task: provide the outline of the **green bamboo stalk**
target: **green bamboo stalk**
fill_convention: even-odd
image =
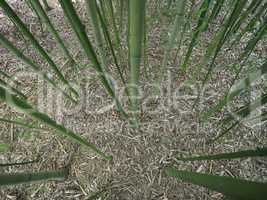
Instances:
[[[22,173],[4,174],[0,174],[0,186],[12,185],[25,183],[29,183],[39,181],[58,180],[63,180],[67,178],[68,174],[68,170],[64,169],[61,170],[53,171],[40,172],[34,173],[28,172],[30,173]]]
[[[256,13],[245,27],[241,32],[242,33],[239,33],[233,41],[233,44],[232,42],[231,47],[235,44],[238,43],[245,34],[245,33],[250,32],[258,21],[260,21],[260,19],[264,12],[266,11],[267,7],[267,2],[265,2],[265,4],[259,8],[257,12]]]
[[[244,65],[244,64],[242,65],[238,68],[239,63],[245,63],[256,46],[259,41],[263,38],[267,31],[267,17],[265,17],[263,24],[260,25],[260,27],[249,41],[248,41],[246,46],[245,47],[243,52],[242,53],[234,66],[234,67],[238,69],[233,80],[232,79],[231,88],[235,82],[238,78],[243,69]],[[212,69],[211,65],[208,70],[208,73],[207,73],[203,82],[203,86],[206,83],[210,73],[211,73]]]
[[[98,20],[97,4],[96,0],[86,0],[86,2],[87,10],[91,20],[95,38],[96,38],[96,44],[99,51],[100,57],[100,62],[103,70],[106,74],[108,71],[108,65],[107,56],[105,52],[105,45],[102,37],[102,33],[100,29],[99,18]]]
[[[263,94],[252,102],[250,102],[247,104],[236,110],[235,110],[233,114],[236,116],[239,116],[240,120],[241,120],[248,116],[251,112],[255,110],[259,107],[262,106],[267,103],[267,93],[266,93],[264,94]],[[226,124],[235,119],[234,116],[230,115],[228,115],[228,116],[221,120],[221,124]]]
[[[42,6],[39,1],[40,0],[28,0],[31,4],[34,9],[35,12],[37,16],[39,16],[41,20],[47,27],[49,31],[53,36],[54,37],[57,44],[60,48],[66,59],[67,58],[69,60],[71,67],[73,67],[76,71],[77,69],[78,68],[74,68],[75,62],[70,53],[66,47],[63,40],[62,39],[50,20],[45,11],[42,7]]]
[[[107,10],[106,8],[108,16],[108,20],[112,27],[115,37],[115,46],[118,53],[119,57],[120,58],[122,57],[121,44],[120,38],[117,26],[116,21],[114,14],[114,9],[113,5],[112,0],[107,0],[103,2],[105,3]],[[123,59],[119,59],[120,63],[121,66],[122,64],[122,60]]]
[[[191,0],[191,3],[189,11],[186,17],[186,20],[184,24],[183,25],[182,32],[180,38],[179,42],[178,40],[177,49],[174,57],[174,61],[173,61],[175,64],[178,58],[179,52],[180,54],[181,45],[182,45],[185,34],[189,27],[191,22],[192,16],[194,11],[194,7],[196,3],[196,0]]]
[[[119,76],[124,85],[126,85],[126,83],[125,79],[123,75],[123,73],[119,65],[117,57],[115,53],[115,51],[111,40],[111,36],[110,35],[106,24],[103,16],[98,6],[96,6],[96,9],[100,22],[103,33],[109,48],[110,48],[115,65],[117,70],[119,74]]]
[[[235,199],[250,200],[255,200],[264,199],[267,195],[267,183],[254,182],[235,178],[222,176],[218,176],[206,174],[177,170],[173,167],[169,167],[165,169],[166,175],[172,177],[201,186],[205,187],[209,189],[214,190],[223,194],[231,197]]]
[[[104,3],[106,2],[102,1],[98,1],[99,3],[102,16],[105,23],[106,24],[108,24],[108,19],[106,9]]]
[[[120,26],[119,24],[121,34],[123,34],[124,30],[123,26],[124,18],[123,19],[124,15],[125,4],[125,0],[121,0],[119,1],[120,9],[120,21],[119,22]]]
[[[224,136],[229,133],[232,129],[239,125],[250,113],[254,111],[261,106],[267,103],[267,93],[265,93],[252,102],[250,102],[244,106],[239,109],[235,110],[233,113],[233,115],[229,115],[225,117],[225,118],[221,120],[219,125],[223,127],[224,126],[227,124],[232,123],[230,122],[235,121],[230,127],[225,130],[222,131],[217,137],[212,140],[212,142],[216,141],[220,138]],[[233,116],[238,116],[239,118],[238,120]]]
[[[0,143],[0,153],[5,152],[7,152],[10,148],[11,147],[7,144],[5,143]]]
[[[213,143],[217,141],[221,138],[225,136],[227,134],[233,129],[239,125],[240,124],[239,121],[235,121],[231,126],[225,129],[224,127],[224,129],[221,127],[220,127],[222,130],[220,134],[214,138],[212,138],[209,142],[209,143]]]
[[[218,102],[215,106],[209,109],[208,112],[204,113],[201,117],[201,118],[203,121],[207,120],[210,116],[217,112],[221,111],[228,103],[234,100],[234,98],[246,90],[247,90],[246,85],[245,83],[249,81],[252,83],[259,79],[260,78],[267,73],[267,60],[265,60],[265,61],[261,66],[259,70],[256,70],[248,74],[247,77],[242,79],[236,84],[232,87],[231,88],[229,92],[222,98]]]
[[[37,12],[35,8],[33,6],[31,2],[32,1],[26,0],[26,3],[31,10],[35,13],[36,13],[37,19],[38,17],[38,21],[40,24],[42,34],[44,32],[42,22],[40,16]]]
[[[149,59],[148,52],[147,47],[148,49],[147,41],[148,37],[147,39],[148,26],[146,12],[146,8],[145,10],[145,14],[144,14],[145,16],[143,26],[143,54],[144,60],[143,58],[144,70],[144,76],[148,81],[149,77]]]
[[[248,42],[241,56],[239,57],[244,58],[245,58],[249,56],[254,49],[254,48],[258,42],[262,39],[267,32],[267,15],[264,19],[264,21],[260,26],[256,32],[253,36]]]
[[[101,82],[105,88],[107,92],[112,98],[115,102],[117,106],[117,108],[124,118],[128,119],[128,115],[127,114],[122,107],[114,92],[112,87],[109,82],[97,58],[96,54],[88,37],[84,28],[84,27],[73,6],[71,0],[59,0],[59,2],[64,12],[76,35],[88,58],[92,62],[93,66],[97,73]]]
[[[190,57],[191,57],[193,50],[198,40],[198,37],[201,32],[205,30],[206,26],[206,17],[210,4],[211,0],[204,0],[201,5],[198,12],[199,12],[199,16],[197,26],[195,30],[194,31],[189,47],[187,51],[183,62],[181,66],[181,69],[184,71],[186,71]]]
[[[209,18],[208,22],[209,24],[212,20],[216,19],[222,8],[225,2],[225,0],[216,0],[216,2],[214,6],[211,14]]]
[[[115,53],[115,49],[113,47],[112,40],[111,42],[111,37],[109,33],[108,29],[106,25],[103,17],[98,6],[95,3],[95,8],[92,9],[96,9],[100,22],[101,26],[103,32],[107,43],[111,51],[112,56],[117,70],[120,78],[125,88],[125,92],[129,99],[129,92],[127,87],[127,83],[126,82],[122,71],[120,66],[119,65],[118,60]],[[102,47],[103,49],[103,46]],[[103,50],[104,52],[104,49]],[[130,102],[130,99],[129,100]]]
[[[21,20],[7,3],[5,0],[0,0],[0,6],[8,17],[14,22],[16,26],[25,37],[28,38],[31,43],[35,49],[37,51],[38,51],[43,58],[49,65],[54,72],[55,72],[58,77],[77,98],[79,96],[77,92],[69,83],[64,77],[54,62],[51,58],[39,43],[28,29],[27,27]]]
[[[233,25],[234,25],[238,18],[241,12],[241,11],[245,5],[246,1],[244,0],[235,0],[233,3],[234,5],[232,10],[228,18],[225,16],[226,20],[223,21],[225,21],[208,46],[205,54],[203,58],[202,59],[201,63],[196,69],[191,79],[191,83],[195,81],[197,76],[200,72],[203,67],[207,65],[210,59],[211,57],[212,59],[211,63],[208,66],[208,71],[203,82],[202,81],[202,85],[204,85],[213,69],[215,61],[216,58],[224,44],[229,35],[229,30],[231,30]]]
[[[234,27],[238,21],[242,16],[242,13],[246,6],[248,2],[249,1],[243,1],[241,0],[236,3],[236,8],[235,13],[231,16],[234,18],[230,18],[230,21],[229,26],[224,37],[222,41],[223,45],[225,43],[227,39],[229,39],[232,33],[232,31]]]
[[[29,161],[17,162],[12,163],[2,164],[0,162],[0,167],[5,167],[18,166],[31,164],[35,163],[39,161],[38,157],[37,159]]]
[[[243,22],[248,18],[251,13],[261,5],[262,1],[263,0],[252,0],[247,9],[241,14],[239,18],[236,22],[234,26],[232,27],[231,34],[235,34],[238,30]]]
[[[47,1],[48,0],[42,0],[45,10],[46,11],[50,11],[52,9],[49,5]]]
[[[146,1],[144,0],[130,0],[129,3],[129,53],[130,75],[130,89],[131,107],[131,111],[133,111],[136,115],[136,113],[139,109],[138,97],[139,93],[139,86],[140,70],[140,66],[142,54],[142,46],[143,30],[143,26],[145,15],[144,17],[145,11],[145,7]]]
[[[2,118],[0,118],[0,122],[3,122],[12,124],[24,127],[24,128],[31,129],[44,130],[46,130],[37,126],[32,125],[28,125],[30,124],[24,121],[18,120],[10,120]]]
[[[71,139],[76,142],[83,145],[88,148],[94,151],[94,152],[102,157],[107,160],[112,160],[112,157],[107,155],[100,150],[93,144],[92,143],[87,141],[80,136],[76,133],[72,131],[67,129],[62,125],[59,124],[47,115],[38,111],[37,109],[32,106],[26,101],[17,97],[6,90],[0,86],[0,101],[5,102],[9,107],[17,110],[23,113],[40,122],[45,124],[50,127],[54,129],[59,135],[69,137],[67,138]]]
[[[47,74],[42,72],[41,68],[34,62],[29,58],[25,56],[22,52],[9,41],[0,33],[0,44],[2,45],[12,53],[19,59],[29,66],[38,74],[45,80],[54,88],[59,91],[66,97],[72,101],[75,102],[77,101],[75,100],[56,84],[53,80],[49,78]]]
[[[163,61],[161,65],[160,79],[160,83],[164,78],[164,76],[166,69],[166,68],[170,59],[171,54],[173,49],[174,48],[176,43],[176,39],[178,39],[178,42],[181,38],[181,28],[183,24],[184,19],[184,15],[186,2],[185,0],[180,0],[182,1],[178,1],[177,4],[176,17],[173,25],[169,39],[165,48],[164,56]],[[178,34],[178,38],[177,36]]]
[[[254,157],[266,157],[267,155],[267,149],[266,147],[264,148],[258,148],[255,150],[249,150],[241,151],[230,153],[224,153],[220,154],[212,155],[201,156],[184,158],[185,157],[176,157],[176,159],[184,161],[195,161],[210,160],[214,160],[231,159],[241,158]]]
[[[0,70],[0,75],[6,78],[6,80],[7,78],[9,82],[10,80],[10,84],[12,82],[17,85],[21,85],[21,83],[16,80],[6,73],[4,71]]]
[[[0,78],[0,86],[1,86],[5,88],[14,94],[15,94],[25,99],[27,99],[27,97],[21,92],[15,88],[11,86],[11,85]]]

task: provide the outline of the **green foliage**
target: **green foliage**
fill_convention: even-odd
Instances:
[[[97,148],[96,149],[95,145],[87,141],[72,131],[67,129],[62,125],[59,124],[47,115],[38,111],[38,110],[29,104],[26,100],[22,99],[19,98],[12,94],[11,94],[6,90],[0,86],[0,101],[4,102],[9,106],[16,109],[21,112],[41,122],[54,129],[58,133],[61,135],[66,136],[74,141],[83,145],[92,150],[107,160],[112,160],[112,157],[106,155],[101,151]]]
[[[145,8],[146,1],[144,0],[130,0],[129,3],[129,54],[130,76],[130,89],[131,105],[131,110],[136,116],[136,112],[139,111],[139,104],[138,100],[139,96],[139,90],[140,72],[140,68],[142,53],[142,47],[143,29],[143,25],[145,18],[145,12],[146,6]]]
[[[5,152],[9,150],[9,145],[4,143],[1,144],[0,142],[0,153],[3,152]]]
[[[227,69],[231,68],[236,70],[229,85],[230,87],[226,94],[212,106],[207,112],[200,115],[200,120],[204,122],[214,115],[219,114],[226,106],[244,93],[249,91],[252,83],[266,75],[267,69],[266,59],[260,69],[253,66],[253,70],[246,73],[244,78],[240,79],[240,75],[246,65],[248,60],[260,41],[266,36],[267,24],[266,16],[267,10],[267,2],[259,0],[235,0],[231,1],[219,0],[214,1],[208,0],[197,1],[192,0],[190,6],[188,1],[180,0],[175,2],[168,0],[166,6],[163,1],[154,1],[155,8],[151,8],[150,1],[142,0],[113,1],[109,0],[85,0],[87,12],[94,35],[94,41],[89,37],[84,23],[71,0],[58,0],[67,21],[76,37],[79,44],[90,62],[105,90],[115,103],[117,110],[123,118],[137,129],[140,116],[141,104],[139,90],[142,86],[141,79],[142,72],[146,74],[146,80],[150,83],[154,82],[153,77],[147,68],[149,64],[148,40],[149,32],[148,26],[156,22],[161,23],[164,17],[171,21],[170,25],[164,33],[167,39],[166,46],[163,47],[163,60],[156,70],[160,77],[160,81],[164,80],[164,75],[167,71],[171,60],[180,59],[180,66],[177,70],[177,75],[181,70],[193,84],[200,78],[203,88],[208,82],[215,70]],[[60,68],[23,21],[18,16],[5,0],[0,0],[0,6],[2,10],[14,24],[22,35],[40,56],[43,63],[47,63],[62,83],[67,86],[66,90],[62,89],[57,81],[50,78],[37,61],[26,55],[2,33],[0,33],[0,44],[11,52],[17,58],[26,64],[65,97],[75,102],[79,99],[79,94],[71,85]],[[59,124],[46,114],[40,112],[27,101],[28,96],[22,93],[18,88],[18,84],[9,75],[0,69],[0,100],[11,108],[15,109],[48,126],[53,131],[89,148],[106,160],[112,160],[112,157],[107,155],[97,148],[93,143],[89,142],[76,133]],[[266,191],[266,183],[259,183],[232,178],[215,176],[177,170],[173,168],[167,168],[166,172],[168,176],[174,177],[218,191],[232,198],[252,200],[257,199],[262,199],[263,195],[267,196]],[[267,95],[265,89],[262,95],[238,109],[234,110],[233,115],[227,114],[220,122],[222,132],[215,140],[221,137],[237,126],[254,111],[267,103]],[[70,48],[67,47],[46,12],[51,10],[46,0],[41,4],[38,0],[28,0],[30,6],[37,16],[46,27],[62,51],[62,55],[72,64],[76,64],[71,54]],[[21,174],[12,174],[0,175],[0,185],[6,185],[55,178],[63,178],[67,175],[64,171]],[[186,161],[229,159],[245,157],[266,156],[266,147],[257,149],[238,152],[178,159]],[[234,45],[239,43],[246,33],[250,33],[251,37],[245,42],[241,53],[231,66],[224,66],[220,68],[216,65],[217,57],[227,49],[234,50]],[[204,55],[200,57],[200,61],[194,69],[190,69],[190,62],[194,52],[203,39],[201,35],[212,27],[218,21],[215,33],[207,43]],[[112,78],[112,63],[116,68],[116,75],[119,79],[129,100],[128,105],[124,105],[116,92]],[[0,118],[1,122],[14,124],[29,129],[39,130],[41,135],[43,129],[23,121]],[[267,114],[264,110],[261,115],[254,116],[263,122],[267,121]],[[127,33],[126,44],[123,44],[124,38],[124,23],[127,17]],[[176,58],[181,50],[181,46],[186,47],[184,58]],[[0,143],[0,152],[8,151],[8,145]],[[148,19],[148,12],[154,10],[153,19]],[[79,72],[79,68],[74,67],[75,72]],[[144,68],[142,65],[143,58]]]
[[[25,37],[30,41],[36,51],[40,52],[39,53],[43,58],[49,65],[53,71],[57,74],[58,78],[67,86],[74,95],[78,96],[78,93],[71,87],[70,83],[66,80],[61,72],[55,63],[52,59],[44,49],[33,35],[28,29],[27,27],[21,20],[8,4],[7,4],[5,0],[1,0],[0,2],[0,6],[6,14],[16,26],[18,29],[23,35]]]
[[[262,199],[267,196],[267,192],[266,187],[267,187],[267,183],[254,182],[230,177],[217,176],[192,172],[176,170],[175,168],[171,167],[166,168],[165,172],[168,176],[177,178],[182,180],[188,182],[201,186],[214,190],[221,193],[234,199],[243,200],[257,200]]]
[[[228,153],[213,155],[202,156],[194,157],[182,158],[184,157],[177,157],[178,160],[187,161],[207,160],[213,160],[230,159],[238,158],[251,157],[256,157],[267,156],[267,148],[259,148],[255,150],[249,150],[236,152],[232,153]]]
[[[68,174],[68,171],[65,169],[62,170],[54,171],[41,172],[33,173],[23,173],[5,174],[0,174],[0,186],[12,185],[16,184],[29,183],[38,181],[51,180],[62,180],[66,178]]]

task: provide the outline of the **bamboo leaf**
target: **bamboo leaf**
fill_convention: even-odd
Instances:
[[[240,200],[255,200],[264,199],[267,195],[267,183],[254,182],[230,177],[218,176],[206,174],[184,171],[177,170],[173,167],[169,167],[164,171],[168,176],[183,180],[184,181],[211,189],[221,193],[227,196]]]

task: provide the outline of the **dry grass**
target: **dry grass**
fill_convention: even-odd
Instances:
[[[158,103],[167,104],[168,80],[164,86],[164,94],[156,100],[152,100],[147,103],[148,108],[152,110],[156,108],[156,114],[152,114],[146,111],[142,112],[142,126],[140,131],[132,131],[125,122],[120,119],[114,110],[99,114],[89,114],[89,110],[98,108],[108,103],[98,99],[107,99],[105,92],[92,76],[92,70],[83,68],[80,74],[88,74],[89,79],[78,82],[83,92],[87,94],[87,107],[72,115],[65,113],[57,113],[50,109],[50,115],[63,123],[66,127],[79,132],[90,139],[99,147],[114,156],[114,162],[107,162],[97,157],[92,153],[64,139],[54,136],[53,131],[41,132],[31,132],[9,124],[0,123],[0,142],[11,144],[11,150],[0,155],[0,161],[3,163],[33,159],[40,155],[40,162],[28,166],[1,168],[0,172],[11,172],[26,171],[30,169],[39,170],[58,168],[71,163],[71,174],[68,180],[61,182],[54,182],[23,185],[1,188],[0,195],[0,200],[43,199],[88,199],[97,192],[103,192],[103,199],[119,200],[126,199],[184,200],[197,199],[205,200],[220,199],[221,195],[196,186],[184,183],[165,177],[161,170],[164,165],[171,163],[175,164],[178,168],[229,176],[239,177],[252,180],[267,181],[267,161],[263,159],[244,159],[227,162],[223,161],[197,162],[184,163],[175,161],[174,154],[201,154],[227,152],[267,145],[266,127],[256,128],[251,129],[244,126],[234,132],[219,143],[210,144],[206,142],[218,133],[216,123],[219,118],[213,118],[205,123],[201,123],[198,117],[199,111],[205,110],[217,100],[226,89],[230,79],[231,70],[217,72],[209,83],[209,88],[205,93],[207,98],[199,104],[199,109],[192,110],[193,99],[177,99],[177,107],[169,107],[165,111]],[[13,5],[34,31],[59,64],[64,63],[50,35],[40,33],[39,25],[35,18],[29,13],[24,4],[18,2]],[[55,9],[48,14],[56,21],[57,25],[72,51],[83,67],[88,64],[80,50],[69,28],[65,23],[61,12]],[[156,68],[161,60],[163,50],[159,48],[160,38],[158,32],[165,27],[155,27],[149,34],[149,53],[151,67]],[[25,70],[25,66],[14,58],[5,49],[1,48],[0,68],[11,74]],[[0,12],[0,30],[20,47],[26,47],[12,26]],[[38,84],[36,79],[31,80],[27,79],[23,81],[23,90],[30,98],[32,102],[37,103]],[[186,78],[177,73],[177,63],[169,67],[170,72],[168,77],[172,84],[169,90],[173,93],[183,82]],[[0,114],[8,118],[15,118],[21,116],[0,103]],[[222,66],[232,62],[236,55],[228,54],[226,50],[217,61]],[[204,46],[200,45],[194,52],[192,64],[197,62],[204,51]],[[151,89],[147,80],[143,80],[144,96],[150,95]],[[47,109],[51,104],[54,93],[47,93],[49,101],[43,105],[43,109]],[[64,72],[75,81],[80,77],[73,74],[64,68]],[[29,46],[25,51],[35,58],[37,57]],[[203,41],[207,40],[214,29],[204,35]],[[258,57],[266,55],[265,49],[260,49]],[[182,46],[182,52],[186,51],[186,46]],[[215,94],[215,95],[208,98],[209,93]],[[264,42],[258,48],[263,48]],[[186,89],[181,90],[186,93]]]

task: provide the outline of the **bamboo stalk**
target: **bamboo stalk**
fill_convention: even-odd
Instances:
[[[122,107],[121,104],[116,96],[114,91],[103,70],[97,58],[95,51],[94,51],[91,43],[86,33],[84,26],[81,21],[76,12],[73,5],[72,4],[71,0],[59,0],[59,2],[65,14],[81,45],[84,50],[85,53],[90,61],[92,62],[93,66],[97,73],[100,80],[107,92],[112,98],[115,101],[117,108],[122,115],[125,119],[129,119],[127,114]]]
[[[125,88],[126,95],[129,96],[129,92],[127,86],[127,84],[122,71],[120,66],[119,65],[117,57],[115,53],[115,49],[113,47],[112,40],[111,42],[111,37],[109,33],[108,29],[106,25],[103,17],[98,6],[97,6],[94,8],[98,11],[97,12],[101,25],[106,41],[111,51],[112,56],[117,70],[120,78]]]
[[[67,58],[69,61],[71,66],[76,70],[78,69],[76,68],[74,68],[75,62],[70,53],[66,47],[63,40],[62,39],[57,31],[49,18],[43,9],[39,1],[40,0],[28,0],[31,4],[34,9],[34,10],[38,17],[39,16],[41,20],[47,27],[49,31],[53,36],[54,37],[57,44],[60,48],[66,59]]]
[[[93,32],[94,30],[94,35],[96,39],[97,48],[98,48],[100,56],[100,62],[103,70],[106,74],[108,70],[108,65],[107,56],[105,52],[105,45],[102,37],[102,33],[100,29],[99,18],[98,20],[97,4],[96,0],[86,0],[86,4],[88,13],[92,22]]]
[[[6,82],[0,78],[0,86],[1,86],[11,91],[12,93],[17,95],[25,99],[27,99],[27,97],[21,92],[15,88],[10,85],[8,85],[10,84]]]
[[[4,164],[0,163],[0,167],[5,167],[16,166],[27,165],[38,162],[39,160],[39,158],[37,158],[37,159],[29,161],[17,162],[10,163],[6,163]]]
[[[222,25],[208,46],[200,64],[196,67],[196,69],[193,73],[193,75],[190,82],[194,82],[196,80],[197,76],[201,71],[203,67],[207,65],[210,59],[212,58],[212,60],[208,67],[208,71],[209,71],[206,76],[207,77],[209,76],[211,71],[213,68],[214,63],[217,56],[225,42],[227,38],[229,31],[236,21],[241,11],[245,5],[245,0],[236,0],[230,3],[234,4],[234,5],[228,17],[227,16],[226,14],[225,19]]]
[[[135,120],[137,120],[136,117],[137,112],[139,109],[139,104],[138,100],[139,92],[140,66],[142,54],[142,46],[143,30],[143,26],[145,15],[145,7],[146,1],[144,0],[129,0],[129,53],[130,75],[130,88],[131,106],[131,110],[134,114],[135,116]]]
[[[89,142],[81,137],[80,135],[70,130],[66,129],[63,125],[59,124],[47,115],[38,111],[36,108],[31,105],[25,100],[21,99],[10,93],[5,89],[0,86],[0,101],[5,102],[9,107],[17,110],[21,112],[42,123],[43,123],[52,128],[61,136],[65,136],[74,141],[92,150],[103,158],[107,160],[112,160],[112,156],[109,156],[104,153],[96,147],[93,143]]]
[[[178,1],[176,6],[177,6],[175,21],[173,25],[171,33],[169,39],[165,48],[164,56],[163,61],[161,65],[160,79],[160,83],[164,78],[164,76],[168,62],[169,62],[172,51],[176,43],[177,36],[178,34],[178,40],[180,40],[181,34],[181,28],[183,23],[184,17],[184,13],[186,1],[184,0],[180,0],[182,1]]]
[[[36,10],[33,6],[31,2],[32,1],[26,0],[26,2],[29,8],[35,13],[36,13],[37,19],[38,17],[38,21],[40,24],[42,34],[44,32],[42,23],[41,18],[37,11]]]
[[[186,71],[189,61],[190,58],[192,54],[194,48],[197,43],[198,39],[200,33],[206,29],[207,23],[206,16],[208,11],[209,5],[210,7],[211,0],[204,0],[201,5],[198,11],[199,15],[197,26],[194,31],[192,37],[192,38],[187,51],[183,62],[181,66],[181,69],[184,71]]]
[[[43,58],[49,65],[54,72],[55,72],[58,77],[77,98],[79,96],[77,92],[64,77],[60,70],[59,70],[57,66],[51,58],[44,49],[39,43],[28,29],[27,27],[21,20],[7,3],[5,0],[1,0],[0,2],[0,6],[8,17],[14,22],[16,26],[25,37],[27,37],[35,49],[37,51],[38,51]]]
[[[66,177],[67,179],[68,171],[65,169],[61,169],[63,170],[54,171],[50,171],[33,173],[29,172],[30,173],[22,173],[4,174],[0,174],[0,186],[12,185],[17,184],[27,183],[39,181],[50,180],[64,180]]]
[[[1,75],[7,79],[8,79],[8,81],[12,82],[17,85],[21,85],[21,83],[16,80],[6,73],[4,71],[0,70],[0,75]]]
[[[114,14],[114,9],[113,5],[112,0],[105,0],[107,1],[103,1],[106,6],[107,10],[108,18],[109,23],[110,23],[114,33],[115,39],[115,45],[119,58],[121,58],[122,57],[121,44],[120,38],[117,26],[116,21]],[[119,59],[120,66],[122,66],[122,59]]]
[[[48,0],[42,0],[45,10],[46,11],[50,11],[52,9],[49,5],[47,1]]]
[[[193,172],[176,170],[174,167],[167,167],[165,170],[166,175],[168,176],[177,178],[187,182],[202,186],[207,188],[221,193],[234,199],[251,200],[255,200],[264,199],[265,196],[267,196],[267,192],[266,187],[267,187],[267,183],[256,182],[229,177],[223,176],[218,176]]]
[[[245,34],[245,33],[250,32],[257,22],[260,21],[260,18],[267,10],[266,11],[267,6],[267,2],[259,8],[257,12],[255,11],[256,13],[245,27],[241,32],[242,33],[239,33],[233,41],[234,42],[230,45],[232,46],[236,43],[238,43]]]
[[[231,33],[234,34],[237,32],[243,22],[248,18],[251,13],[261,5],[262,1],[263,0],[252,0],[247,9],[241,14],[239,18],[236,22],[232,28]]]
[[[27,122],[19,120],[10,120],[2,118],[0,118],[0,122],[3,122],[12,124],[16,125],[29,129],[42,130],[46,130],[37,126],[31,125]]]
[[[46,73],[42,72],[41,68],[29,58],[25,56],[22,52],[9,41],[0,33],[0,44],[2,45],[12,53],[17,56],[17,58],[21,60],[26,64],[28,65],[38,74],[45,80],[54,88],[61,92],[64,96],[71,100],[71,101],[76,102],[76,100],[74,99],[69,95],[62,89],[51,79],[50,79]]]
[[[255,150],[248,150],[235,152],[229,153],[225,153],[212,155],[208,155],[192,157],[186,157],[188,158],[181,157],[177,157],[178,160],[187,161],[195,161],[210,160],[214,160],[231,159],[243,158],[252,157],[266,157],[267,155],[267,149],[266,147],[264,148],[258,148]]]

